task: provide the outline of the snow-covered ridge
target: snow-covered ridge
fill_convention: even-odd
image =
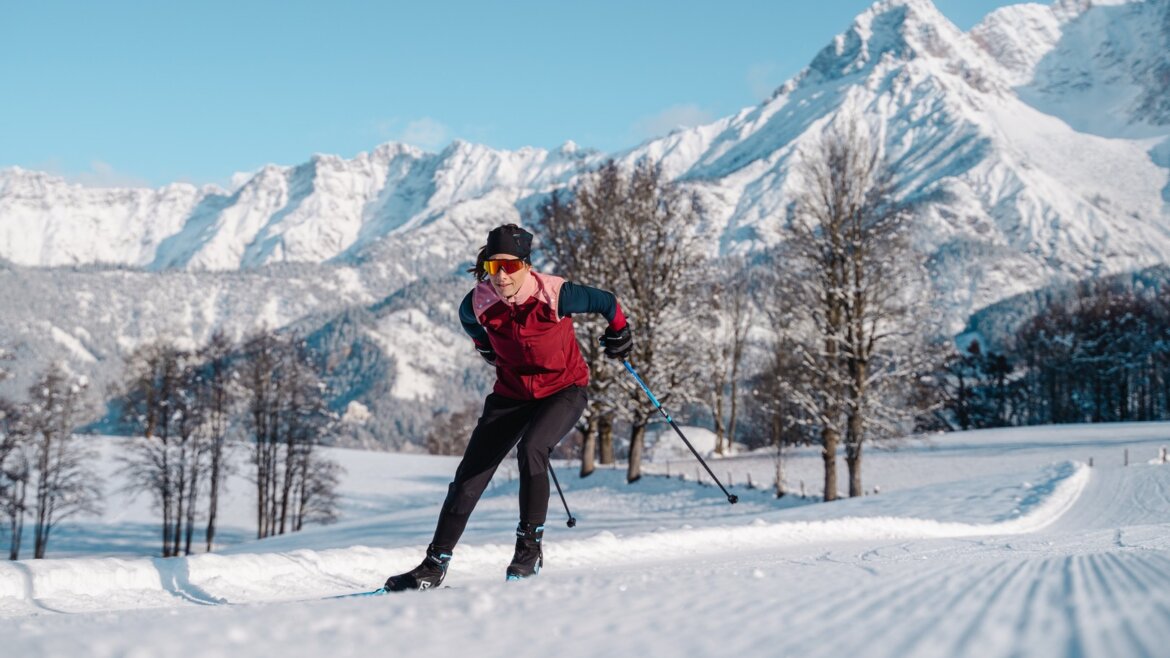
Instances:
[[[457,141],[436,155],[408,145],[389,143],[348,160],[334,155],[315,155],[306,163],[290,167],[269,165],[254,173],[235,190],[177,184],[155,190],[87,188],[48,174],[11,168],[0,171],[0,254],[19,265],[46,267],[89,264],[114,264],[151,269],[236,270],[283,262],[320,263],[433,219],[466,203],[497,193],[506,204],[559,182],[591,155],[570,144],[552,152],[528,148],[508,152]]]
[[[1050,6],[1027,4],[1002,7],[965,35],[928,0],[880,0],[814,58],[809,67],[762,105],[701,127],[664,136],[620,154],[626,161],[648,156],[664,161],[670,174],[713,181],[730,204],[719,219],[733,227],[751,219],[770,194],[782,193],[786,156],[843,104],[858,108],[901,138],[945,148],[941,133],[963,131],[966,123],[1004,120],[982,114],[1000,96],[1014,97],[1017,86],[1025,101],[1081,130],[1096,128],[1070,115],[1096,116],[1120,108],[1122,122],[1166,126],[1170,119],[1164,76],[1170,39],[1170,5],[1164,0],[1100,3],[1061,0]],[[494,205],[489,213],[504,214],[518,201],[569,181],[575,172],[602,157],[570,143],[552,152],[531,148],[503,151],[457,141],[436,155],[401,143],[385,144],[351,159],[319,154],[299,166],[264,166],[232,190],[176,184],[155,190],[87,189],[45,174],[12,168],[0,172],[0,256],[22,266],[53,266],[104,263],[149,268],[232,270],[279,262],[319,262],[352,257],[376,244],[435,221],[460,224],[459,207],[478,200]],[[943,121],[910,134],[904,129],[922,118],[897,111],[899,106],[942,110],[931,96],[944,103]],[[920,175],[939,186],[960,172],[936,164]],[[1005,191],[991,178],[977,200],[989,209]],[[1081,137],[1075,132],[1060,137],[1076,149]],[[1032,183],[1027,190],[1047,198],[1053,194]],[[1046,169],[1056,165],[1036,157],[1031,165]],[[759,164],[743,177],[742,167]]]

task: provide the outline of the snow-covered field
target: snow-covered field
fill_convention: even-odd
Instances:
[[[478,509],[456,554],[444,590],[358,599],[329,596],[377,587],[389,575],[419,562],[456,459],[332,450],[348,471],[343,484],[343,520],[335,525],[263,541],[247,541],[250,497],[243,473],[232,481],[224,535],[232,544],[212,554],[165,560],[145,557],[157,542],[147,503],[110,490],[105,515],[64,528],[51,560],[0,564],[0,656],[156,656],[515,655],[808,656],[1164,656],[1170,643],[1170,466],[1156,463],[1161,446],[1170,446],[1170,423],[994,430],[902,441],[867,454],[866,487],[882,493],[829,504],[816,503],[819,455],[811,448],[786,453],[785,472],[791,489],[804,479],[809,499],[744,488],[747,474],[768,484],[775,467],[768,453],[712,460],[717,475],[730,476],[741,503],[731,506],[716,488],[695,484],[693,463],[670,461],[671,477],[648,477],[627,486],[623,471],[604,470],[580,480],[569,463],[558,471],[578,524],[568,530],[557,497],[551,500],[544,573],[528,582],[504,583],[516,512],[516,485],[502,468]],[[103,439],[107,464],[118,445]],[[650,470],[667,472],[661,459]]]

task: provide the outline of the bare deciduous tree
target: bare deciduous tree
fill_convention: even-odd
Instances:
[[[777,498],[788,494],[784,468],[784,451],[787,446],[816,444],[823,441],[822,428],[815,414],[823,373],[810,366],[808,355],[810,349],[804,344],[812,333],[805,309],[794,300],[793,287],[794,270],[788,267],[788,256],[782,251],[772,255],[772,262],[766,260],[753,269],[752,274],[761,284],[754,290],[757,307],[763,312],[767,324],[775,332],[764,345],[765,351],[761,360],[763,366],[751,379],[752,409],[757,431],[763,426],[769,439],[767,443],[775,448],[775,485]]]
[[[4,517],[4,525],[9,535],[9,559],[14,560],[18,559],[21,545],[29,479],[31,468],[28,452],[27,427],[23,424],[18,407],[7,399],[0,398],[0,512]],[[4,379],[8,373],[0,368],[0,380]]]
[[[88,413],[85,380],[70,376],[59,364],[53,363],[29,389],[29,397],[21,413],[26,427],[25,439],[29,442],[30,482],[34,498],[32,504],[35,560],[44,558],[52,531],[64,520],[78,513],[97,513],[100,509],[101,481],[91,467],[95,457],[95,451],[73,435],[73,429],[83,421]]]
[[[281,383],[278,377],[280,356],[276,335],[269,331],[263,330],[254,335],[245,343],[241,383],[247,395],[247,419],[252,441],[252,461],[255,469],[256,493],[257,538],[264,538],[274,533],[274,517],[279,447]]]
[[[122,459],[127,491],[149,491],[156,505],[162,513],[161,537],[163,557],[170,556],[173,544],[172,512],[174,495],[171,472],[169,443],[171,431],[170,415],[167,411],[176,377],[177,359],[172,348],[159,343],[140,346],[127,359],[127,389],[123,395],[123,418],[131,427],[140,428],[143,437],[132,440],[131,451]]]
[[[202,395],[201,405],[205,411],[209,458],[208,471],[208,504],[206,534],[207,551],[213,550],[218,518],[219,498],[225,477],[228,473],[227,438],[233,406],[232,384],[236,373],[232,367],[230,360],[233,347],[230,341],[222,331],[216,331],[200,354],[204,364],[205,386],[201,387]]]
[[[16,406],[6,398],[0,397],[0,513],[4,518],[4,527],[9,533],[10,551],[10,559],[18,560],[24,514],[24,504],[27,494],[28,468],[27,460],[21,448],[21,429]],[[0,382],[9,377],[9,372],[2,364],[13,357],[5,350],[0,347]]]
[[[182,350],[165,340],[139,347],[128,359],[127,368],[129,375],[127,390],[123,395],[124,415],[131,426],[141,429],[142,436],[131,441],[131,449],[122,459],[127,491],[149,491],[162,516],[162,555],[166,557],[190,553],[202,486],[206,478],[210,443],[207,429],[206,376],[198,357]]]
[[[843,113],[809,151],[804,152],[796,171],[804,186],[791,206],[788,251],[796,270],[789,279],[792,301],[807,312],[804,339],[796,346],[805,367],[815,375],[816,386],[798,399],[821,429],[825,478],[825,500],[834,500],[837,494],[836,463],[837,444],[844,437],[851,496],[861,495],[861,458],[868,424],[883,416],[873,407],[883,383],[915,377],[920,368],[905,339],[912,335],[922,335],[924,305],[912,308],[926,289],[920,259],[908,243],[911,215],[895,196],[890,171],[872,137],[861,132],[862,121]]]
[[[330,460],[310,458],[312,453],[302,453],[301,464],[303,471],[300,480],[300,491],[297,497],[297,506],[293,531],[300,531],[306,521],[324,524],[335,522],[338,517],[338,500],[337,489],[343,470],[339,464]]]
[[[747,262],[743,258],[727,257],[714,262],[712,269],[720,273],[708,281],[709,304],[702,306],[696,316],[698,323],[703,326],[705,339],[699,342],[705,349],[707,360],[702,366],[703,371],[695,375],[711,383],[710,402],[716,440],[714,452],[721,455],[725,453],[725,446],[735,441],[741,373],[748,334],[754,314],[753,292],[749,283]]]
[[[617,252],[603,240],[609,230],[607,225],[616,212],[620,199],[616,192],[620,182],[620,170],[611,163],[599,171],[584,175],[572,191],[556,190],[539,210],[533,223],[541,235],[544,255],[557,275],[592,286],[612,290],[616,284]],[[613,464],[615,460],[612,431],[615,408],[608,391],[614,380],[613,370],[607,367],[596,339],[603,331],[606,324],[595,316],[584,316],[577,320],[579,330],[587,337],[581,345],[584,358],[590,365],[589,406],[578,429],[582,432],[581,477],[589,476],[595,469],[595,460],[599,455],[601,465]]]
[[[247,424],[253,440],[253,460],[257,490],[257,535],[261,538],[300,529],[306,519],[330,520],[335,517],[335,488],[340,468],[315,450],[322,436],[336,419],[326,406],[325,388],[305,342],[298,337],[280,337],[269,331],[261,331],[248,340],[245,349],[245,360],[241,370],[248,405]]]
[[[689,272],[698,261],[693,234],[699,213],[697,201],[665,177],[660,166],[645,159],[626,172],[612,159],[598,170],[582,176],[569,203],[545,208],[541,224],[560,266],[587,272],[591,284],[612,289],[618,296],[635,334],[635,347],[630,359],[650,386],[661,388],[660,400],[697,400],[700,394],[691,373],[692,367],[679,338],[690,303],[687,286],[694,281]],[[627,376],[617,380],[617,386],[600,387],[597,397],[602,409],[620,410],[631,425],[627,481],[640,479],[646,425],[658,414]],[[608,414],[603,411],[595,426],[590,423],[583,429],[587,440],[593,431],[602,439],[602,463],[606,461],[605,442]],[[597,348],[591,344],[587,350],[595,357]],[[597,381],[609,381],[602,372]]]

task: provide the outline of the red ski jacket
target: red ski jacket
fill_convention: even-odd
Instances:
[[[549,396],[571,385],[586,386],[589,380],[589,369],[580,352],[571,317],[573,313],[595,312],[603,314],[614,331],[620,331],[627,323],[614,294],[609,292],[568,282],[559,277],[531,271],[518,293],[509,301],[501,298],[488,280],[481,282],[465,297],[460,307],[460,318],[465,331],[480,346],[489,345],[496,354],[496,382],[493,392],[512,399],[537,399]]]

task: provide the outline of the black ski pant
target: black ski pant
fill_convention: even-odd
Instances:
[[[543,525],[546,519],[550,491],[548,471],[551,450],[573,427],[582,414],[587,402],[586,387],[571,386],[547,397],[535,400],[516,400],[492,393],[485,400],[483,412],[471,436],[441,511],[432,543],[433,549],[450,554],[463,533],[470,515],[497,468],[513,446],[518,445],[520,522]]]

